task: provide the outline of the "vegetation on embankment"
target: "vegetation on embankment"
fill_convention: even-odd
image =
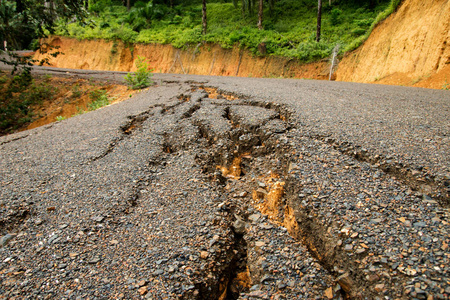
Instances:
[[[63,120],[72,116],[95,110],[111,103],[121,101],[131,96],[135,92],[128,90],[126,86],[107,83],[101,81],[72,78],[64,78],[48,76],[41,76],[33,75],[28,72],[23,72],[18,75],[12,76],[8,73],[4,73],[0,71],[0,136],[27,129],[30,129],[54,122]]]
[[[393,12],[402,0],[345,0],[323,1],[322,30],[320,42],[316,42],[317,0],[272,0],[264,1],[263,30],[257,28],[258,15],[257,0],[234,1],[228,4],[224,1],[207,1],[207,11],[208,29],[206,35],[202,35],[202,10],[201,1],[170,1],[173,5],[167,5],[165,0],[143,1],[131,1],[132,5],[128,11],[120,0],[89,0],[90,21],[86,24],[75,22],[68,24],[61,21],[55,34],[80,39],[92,39],[121,40],[127,43],[149,43],[170,44],[177,48],[182,48],[204,42],[217,44],[227,49],[237,46],[247,49],[255,55],[272,55],[293,58],[303,62],[315,61],[330,56],[335,46],[339,43],[341,52],[356,48],[365,40],[375,24]],[[252,3],[254,7],[250,9],[242,4]]]

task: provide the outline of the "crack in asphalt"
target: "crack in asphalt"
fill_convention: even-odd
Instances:
[[[419,286],[430,295],[446,288],[449,278],[444,271],[448,261],[445,248],[449,226],[438,202],[445,208],[448,203],[448,194],[443,196],[445,183],[435,178],[426,179],[426,173],[373,154],[348,142],[338,142],[326,135],[315,136],[303,134],[301,120],[294,120],[293,113],[288,106],[227,92],[200,82],[189,82],[189,89],[164,103],[152,105],[142,112],[128,117],[126,123],[119,126],[118,133],[100,154],[90,159],[96,167],[101,167],[102,159],[114,160],[126,153],[132,158],[140,152],[139,158],[131,162],[125,160],[118,162],[118,172],[129,172],[111,183],[127,179],[125,192],[111,194],[120,199],[107,217],[94,217],[95,223],[111,222],[115,231],[123,224],[124,232],[132,231],[133,224],[124,220],[132,215],[150,228],[145,239],[163,242],[171,218],[185,227],[197,221],[189,213],[190,189],[177,192],[174,182],[182,178],[188,181],[177,184],[197,187],[192,197],[207,197],[194,204],[210,209],[210,220],[188,230],[175,227],[175,231],[188,236],[199,256],[179,254],[149,262],[141,271],[152,275],[151,280],[144,282],[138,289],[154,284],[155,290],[141,289],[150,296],[162,295],[166,280],[177,282],[170,290],[180,299],[217,299],[266,298],[282,291],[289,298],[324,298],[351,299],[374,298],[381,294],[393,298],[404,298],[418,290],[406,292],[412,286]],[[18,224],[13,213],[10,224],[1,224],[20,232],[30,225],[25,219],[33,217],[33,212],[27,212]],[[183,262],[199,262],[197,267],[178,268],[174,261],[180,257]],[[90,265],[102,264],[96,253],[88,253]],[[161,255],[155,247],[139,253],[145,262],[152,251]],[[427,184],[433,190],[418,198],[417,191],[424,192],[421,184]],[[217,234],[209,234],[206,224],[217,225]],[[296,253],[296,258],[279,259],[283,253]],[[97,224],[92,236],[103,230],[103,224]],[[166,274],[163,266],[170,258],[172,263]],[[190,177],[185,170],[198,172],[203,175]],[[438,252],[431,248],[429,241],[440,247]],[[133,149],[145,144],[143,153]],[[191,250],[185,245],[180,251],[186,253]],[[88,189],[94,191],[100,188],[92,184]],[[288,242],[289,235],[296,243]],[[180,210],[162,211],[167,208]]]
[[[393,158],[384,157],[380,155],[374,155],[367,150],[360,146],[354,145],[348,142],[336,141],[328,136],[314,136],[311,138],[316,138],[327,143],[343,154],[350,156],[361,162],[366,162],[372,165],[407,185],[414,191],[418,191],[424,194],[424,199],[429,202],[436,201],[444,207],[450,207],[450,196],[448,187],[449,183],[448,180],[439,179],[432,175],[402,163],[395,162]]]

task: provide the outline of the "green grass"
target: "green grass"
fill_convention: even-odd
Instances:
[[[170,8],[160,5],[145,3],[136,4],[129,12],[122,5],[106,5],[102,7],[96,7],[89,26],[76,23],[67,24],[61,23],[56,32],[57,34],[82,39],[94,39],[121,40],[127,43],[151,43],[170,44],[177,48],[183,48],[203,42],[219,44],[224,48],[230,48],[237,45],[249,50],[255,55],[261,55],[258,51],[258,45],[264,41],[267,50],[266,54],[294,58],[307,62],[329,57],[336,44],[340,44],[341,53],[355,48],[365,41],[376,24],[383,20],[397,8],[401,0],[380,0],[375,8],[370,9],[367,4],[334,4],[330,6],[328,1],[324,1],[322,23],[322,38],[320,43],[315,43],[317,1],[307,0],[279,0],[271,13],[267,6],[263,23],[264,30],[257,30],[257,13],[243,15],[240,7],[235,8],[232,3],[211,3],[207,4],[208,20],[208,33],[203,37],[201,33],[201,7],[200,3],[185,5],[180,5]]]
[[[107,95],[105,90],[94,90],[90,92],[89,96],[92,101],[88,104],[88,111],[93,111],[105,106],[109,105],[111,103],[111,99],[109,99]]]

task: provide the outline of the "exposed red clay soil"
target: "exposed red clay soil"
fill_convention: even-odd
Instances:
[[[238,48],[224,49],[217,45],[205,44],[190,46],[185,50],[177,49],[170,45],[152,44],[142,44],[126,45],[119,41],[91,40],[80,40],[62,37],[51,37],[46,42],[53,46],[59,46],[64,55],[60,55],[55,58],[50,58],[50,64],[54,67],[99,70],[124,71],[136,71],[135,61],[138,56],[145,57],[156,73],[170,73],[250,77],[275,77],[321,79],[328,79],[329,73],[328,62],[323,61],[309,64],[302,64],[296,60],[271,56],[263,57],[252,56],[250,52]],[[45,57],[37,52],[35,58],[40,59]]]
[[[337,81],[347,81],[412,86],[440,89],[445,88],[450,81],[450,38],[450,2],[446,0],[404,0],[396,12],[391,15],[374,29],[369,38],[361,47],[345,56],[339,66],[337,73]]]
[[[377,26],[364,44],[356,50],[346,55],[340,63],[334,80],[411,86],[440,89],[447,89],[450,85],[450,50],[447,46],[450,42],[450,2],[446,0],[404,0],[396,12]],[[270,56],[257,57],[246,51],[236,47],[232,49],[223,49],[218,45],[205,44],[193,45],[184,50],[174,48],[170,45],[150,44],[126,45],[119,41],[91,40],[81,40],[54,36],[46,41],[53,46],[61,46],[60,51],[66,54],[50,59],[51,66],[66,68],[123,71],[136,71],[135,61],[138,56],[146,57],[154,72],[169,73],[250,77],[282,77],[287,78],[328,79],[330,66],[327,61],[305,64],[293,59]],[[43,55],[36,53],[35,58],[42,59]]]
[[[32,122],[19,129],[18,131],[30,129],[45,125],[56,121],[58,117],[65,118],[69,118],[75,115],[88,111],[88,106],[92,101],[89,95],[93,90],[103,90],[111,101],[111,104],[122,101],[130,97],[135,91],[129,90],[125,85],[110,84],[98,81],[91,81],[83,79],[78,79],[54,77],[49,79],[48,84],[59,88],[54,97],[40,104],[33,107],[33,111],[36,116]],[[40,79],[36,79],[38,83]]]

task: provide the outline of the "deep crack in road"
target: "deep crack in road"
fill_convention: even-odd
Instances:
[[[11,299],[102,299],[107,298],[142,299],[446,299],[450,296],[449,203],[449,92],[355,84],[289,80],[157,75],[157,85],[124,102],[41,128],[0,138],[0,202],[2,246],[0,250],[0,297]]]

